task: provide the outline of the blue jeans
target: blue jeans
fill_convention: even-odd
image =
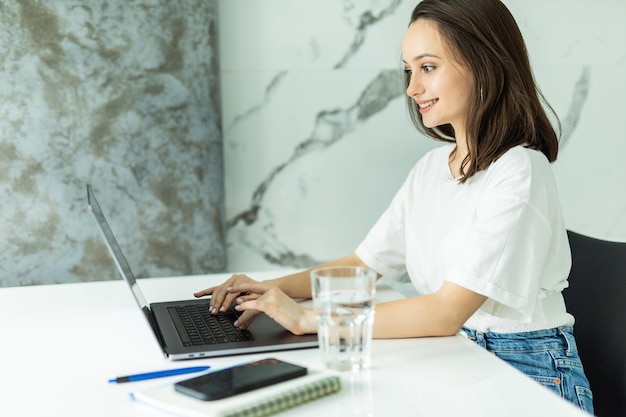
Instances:
[[[593,399],[589,384],[579,357],[572,327],[561,327],[552,329],[517,333],[503,333],[479,332],[465,328],[461,328],[461,333],[533,379],[590,414],[593,414]]]

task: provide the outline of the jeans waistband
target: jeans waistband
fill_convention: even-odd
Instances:
[[[494,352],[501,351],[535,351],[549,349],[561,348],[566,350],[568,355],[577,350],[576,344],[571,326],[565,326],[554,328],[528,332],[510,333],[481,332],[463,327],[458,334],[464,336],[490,351]]]

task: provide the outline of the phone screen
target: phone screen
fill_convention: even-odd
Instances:
[[[179,382],[175,384],[175,390],[202,400],[215,400],[228,397],[308,374],[307,368],[272,358],[238,365]]]

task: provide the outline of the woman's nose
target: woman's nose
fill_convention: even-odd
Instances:
[[[424,89],[421,83],[419,82],[418,77],[412,74],[408,80],[408,85],[406,89],[406,94],[410,97],[414,97],[424,92]]]

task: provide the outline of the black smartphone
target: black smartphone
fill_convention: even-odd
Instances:
[[[241,364],[175,383],[175,390],[199,399],[207,401],[220,399],[305,375],[307,374],[307,368],[272,358]]]

